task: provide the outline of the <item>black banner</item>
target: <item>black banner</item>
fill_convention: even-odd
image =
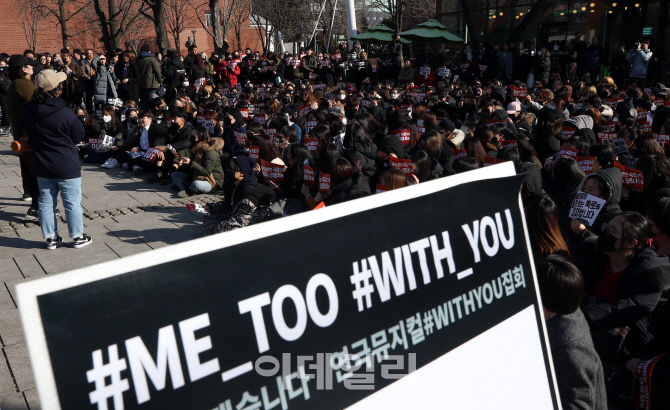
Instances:
[[[171,247],[181,257],[166,262],[155,258],[169,254],[158,250],[113,263],[151,259],[156,265],[52,291],[35,291],[52,375],[36,377],[43,408],[80,409],[345,409],[421,368],[530,307],[535,312],[534,328],[541,346],[540,365],[547,371],[538,382],[545,390],[551,407],[558,408],[532,266],[519,200],[519,176],[471,182],[390,204],[303,226],[300,215],[279,220],[292,230],[203,252],[198,247],[248,232],[260,232],[272,222]],[[31,357],[37,375],[48,366],[31,329],[26,329]],[[18,299],[27,306],[29,288],[20,286]],[[312,211],[311,218],[336,208]],[[380,199],[396,191],[359,201]],[[24,326],[32,327],[22,309]],[[55,386],[47,386],[51,376]]]

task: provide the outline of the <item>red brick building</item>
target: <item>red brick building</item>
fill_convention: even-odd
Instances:
[[[2,30],[0,34],[0,51],[10,54],[18,54],[29,48],[23,25],[15,9],[15,0],[0,0],[0,10],[4,10],[5,16],[2,20]],[[48,52],[53,53],[61,50],[63,46],[60,27],[52,15],[39,23],[37,34],[37,46],[35,51],[39,53]],[[207,33],[198,20],[193,23],[180,34],[180,52],[186,54],[185,44],[189,36],[193,36],[191,31],[196,30],[195,40],[200,50],[209,53],[214,50],[213,38]],[[103,45],[99,40],[102,32],[97,28],[69,39],[69,49],[80,49],[91,48],[99,52],[103,52]],[[247,19],[242,26],[240,40],[242,48],[249,47],[254,50],[262,50],[262,45],[258,32]],[[152,25],[149,25],[138,44],[147,41],[152,45],[152,49],[156,52],[155,33]],[[69,32],[77,32],[86,24],[91,24],[77,17],[68,23]],[[235,49],[239,46],[234,30],[230,30],[228,39],[231,49]],[[169,36],[171,48],[175,48],[173,37]],[[126,44],[122,43],[120,48],[126,48]],[[204,14],[201,20],[206,21]],[[194,10],[189,11],[194,14]]]

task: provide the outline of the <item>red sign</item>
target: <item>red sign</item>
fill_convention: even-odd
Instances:
[[[275,137],[277,136],[277,129],[275,128],[267,128],[265,132],[266,132],[266,134],[270,136]]]
[[[670,135],[666,134],[660,134],[654,133],[653,136],[659,143],[664,150],[666,147],[670,148]]]
[[[250,157],[256,159],[257,163],[259,160],[259,147],[257,146],[251,145],[250,148]]]
[[[152,163],[156,161],[157,158],[160,151],[154,148],[149,148],[151,149],[147,150],[143,157],[143,159],[148,161]]]
[[[470,68],[471,65],[469,61],[467,61],[459,64],[459,68],[462,70],[466,70]]]
[[[563,157],[574,158],[577,156],[578,150],[574,148],[564,145],[562,145],[558,154],[558,157]]]
[[[323,194],[328,194],[330,190],[330,174],[320,173],[319,176],[319,191]]]
[[[602,126],[608,127],[608,132],[613,132],[615,131],[616,121],[610,121],[608,122],[604,122],[603,121]]]
[[[579,156],[574,157],[574,158],[577,162],[580,168],[585,174],[589,174],[592,170],[593,164],[596,159],[596,157]]]
[[[274,164],[261,159],[260,161],[261,165],[261,169],[264,175],[277,184],[281,184],[283,182],[284,174],[284,166],[279,164]]]
[[[311,106],[309,105],[303,105],[299,107],[299,116],[300,118],[304,118],[309,112],[311,110]]]
[[[490,127],[494,125],[495,124],[503,124],[504,122],[503,120],[495,119],[486,119],[485,122],[487,127]]]
[[[410,131],[408,130],[393,130],[390,135],[394,135],[398,137],[403,145],[408,145],[410,141]]]
[[[651,124],[652,123],[644,121],[646,122],[639,122],[639,127],[643,133],[650,133],[652,132],[651,128]]]
[[[308,133],[317,126],[317,121],[306,121],[305,126],[305,132]]]
[[[305,146],[309,149],[311,155],[314,156],[316,152],[318,143],[318,139],[314,138],[305,138],[304,141]]]
[[[386,185],[378,184],[376,186],[376,191],[377,195],[379,193],[386,192],[391,190],[391,187]]]
[[[499,159],[486,155],[484,158],[484,167],[492,165],[499,164],[505,162],[504,160]]]
[[[502,140],[501,143],[502,148],[511,148],[518,149],[518,145],[517,141],[513,140]]]
[[[306,165],[304,165],[304,183],[311,186],[314,186],[314,172],[312,168]]]
[[[609,140],[617,139],[619,134],[615,133],[599,133],[597,134],[598,142],[603,143],[605,143]]]
[[[564,143],[566,141],[578,130],[565,124],[562,124],[561,138]]]
[[[519,97],[523,98],[527,97],[527,89],[523,88],[515,87],[517,86],[510,85],[509,87],[512,92],[512,96],[515,97]]]
[[[390,156],[390,162],[393,167],[400,170],[409,176],[414,175],[414,171],[412,161],[409,159],[401,159]]]
[[[253,121],[254,121],[262,125],[264,125],[266,124],[265,117],[264,115],[257,115],[253,117]]]
[[[249,141],[246,132],[242,132],[236,131],[234,134],[238,145],[246,147],[249,147]]]
[[[627,167],[615,161],[614,166],[620,169],[622,173],[623,186],[636,190],[640,192],[643,190],[643,184],[644,184],[642,172],[638,170]]]
[[[467,157],[467,153],[466,150],[462,149],[452,149],[453,157],[454,155],[454,160]]]
[[[245,120],[249,119],[249,109],[247,108],[242,108],[238,110],[240,111],[242,115]]]

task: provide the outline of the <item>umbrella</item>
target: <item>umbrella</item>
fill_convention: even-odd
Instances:
[[[377,44],[392,43],[392,35],[394,34],[394,30],[390,28],[383,24],[378,24],[365,32],[351,37],[352,40],[358,40],[362,42]],[[400,41],[404,44],[410,44],[411,42],[407,40],[401,38]]]
[[[420,24],[414,29],[399,33],[400,36],[413,40],[436,43],[459,42],[464,42],[464,40],[448,31],[447,27],[437,21],[437,20],[432,19]]]

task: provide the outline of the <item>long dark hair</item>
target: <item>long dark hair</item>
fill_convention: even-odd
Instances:
[[[60,83],[59,85],[52,90],[48,92],[41,88],[36,88],[33,94],[32,98],[36,100],[39,103],[43,103],[45,102],[47,98],[54,98],[53,94],[59,91],[62,91],[63,87],[63,83]]]
[[[315,178],[316,176],[316,171],[313,160],[308,148],[302,144],[297,143],[289,145],[288,149],[292,157],[296,158],[296,162],[294,167],[290,167],[285,171],[283,186],[286,191],[291,192],[300,191],[304,182],[304,163],[306,160],[308,164],[315,172]]]
[[[468,157],[474,158],[480,168],[484,166],[484,161],[486,154],[482,145],[479,139],[475,137],[466,137],[463,142],[463,146],[466,151]]]
[[[558,223],[558,208],[554,202],[547,196],[536,196],[530,199],[525,207],[525,212],[529,235],[534,258],[538,261],[551,254],[558,253],[569,258],[569,253],[567,245],[561,233]]]
[[[371,138],[368,135],[363,125],[357,123],[353,123],[348,126],[345,134],[343,143],[344,147],[352,151],[356,151],[361,148],[365,148],[369,147],[372,142]]]
[[[270,162],[276,158],[281,157],[277,148],[274,144],[273,137],[272,137],[264,133],[259,135],[257,142],[259,146],[259,158],[266,161]]]
[[[420,183],[428,181],[430,179],[430,175],[432,168],[432,161],[429,154],[423,149],[419,149],[412,157],[412,163],[416,166],[417,170],[416,175]]]

